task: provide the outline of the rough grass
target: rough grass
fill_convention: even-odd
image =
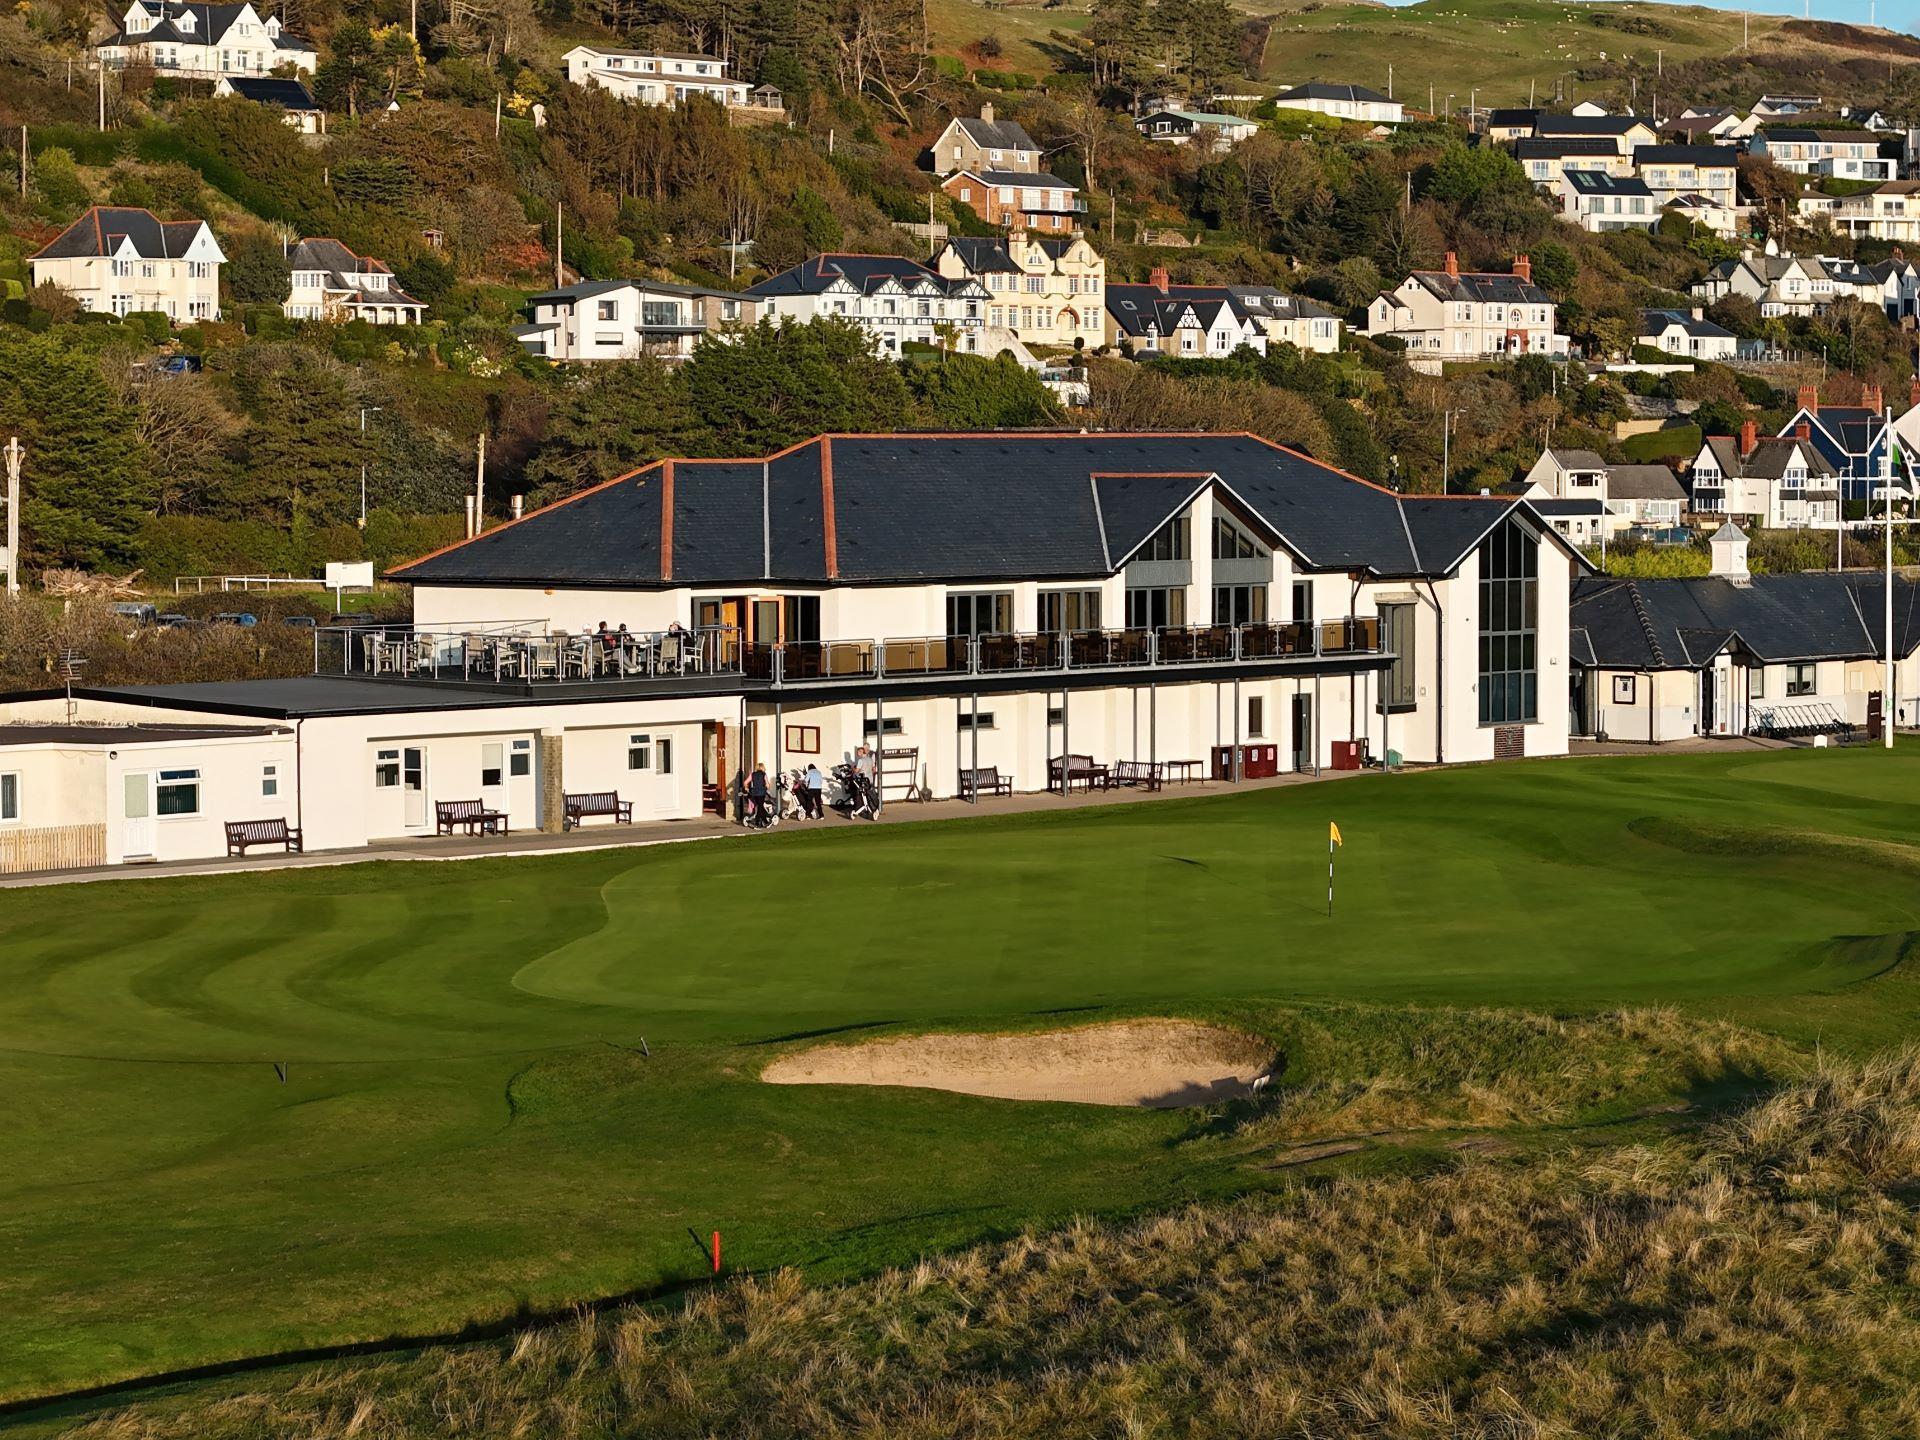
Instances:
[[[1698,1135],[1601,1151],[1569,1150],[1521,1162],[1469,1161],[1427,1177],[1350,1178],[1119,1225],[1081,1224],[895,1269],[856,1285],[810,1288],[790,1271],[728,1282],[669,1314],[637,1308],[589,1316],[489,1344],[292,1371],[105,1414],[65,1432],[89,1440],[220,1440],[295,1435],[311,1440],[421,1436],[875,1437],[1392,1436],[1403,1440],[1591,1436],[1889,1436],[1920,1430],[1920,1274],[1912,1260],[1920,1241],[1920,1049],[1861,1064],[1828,1064]]]
[[[1300,1140],[1389,1129],[1536,1126],[1617,1118],[1639,1107],[1784,1078],[1803,1069],[1801,1054],[1778,1038],[1725,1022],[1701,1022],[1669,1009],[1626,1010],[1564,1019],[1519,1011],[1416,1008],[1327,1007],[1265,1018],[1264,1030],[1280,1042],[1284,1063],[1276,1083],[1238,1128],[1245,1137]]]

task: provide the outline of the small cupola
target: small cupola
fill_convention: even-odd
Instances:
[[[1730,521],[1723,524],[1710,538],[1711,574],[1740,586],[1748,584],[1751,578],[1748,560],[1748,536],[1738,525]]]

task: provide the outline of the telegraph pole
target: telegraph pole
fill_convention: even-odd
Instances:
[[[472,533],[475,537],[484,529],[484,486],[487,442],[484,430],[478,436],[477,451],[476,482],[474,500],[474,519]]]
[[[21,470],[24,451],[17,434],[11,438],[4,451],[7,473],[5,548],[4,554],[5,592],[10,598],[19,594],[18,571]]]

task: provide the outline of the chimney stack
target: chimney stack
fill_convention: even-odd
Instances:
[[[1863,392],[1862,406],[1878,416],[1884,408],[1884,396],[1882,386],[1877,383],[1866,387]]]
[[[1916,375],[1909,383],[1909,408],[1920,407],[1920,375]]]
[[[1456,251],[1448,250],[1445,255],[1445,273],[1451,278],[1458,278],[1460,273]]]
[[[1529,254],[1521,253],[1514,258],[1511,269],[1512,273],[1524,282],[1531,283],[1531,267]]]
[[[1151,270],[1148,283],[1162,294],[1168,293],[1170,285],[1170,274],[1164,265],[1157,265]]]
[[[1803,442],[1810,441],[1810,425],[1808,421],[1802,420],[1795,427],[1795,438]]]
[[[991,124],[994,120],[994,106],[990,103],[983,103],[980,108],[980,118],[983,123]]]
[[[1818,387],[1809,385],[1802,385],[1798,391],[1798,408],[1810,414],[1818,414]]]
[[[1757,425],[1754,419],[1748,417],[1742,424],[1739,441],[1739,454],[1743,459],[1751,455],[1757,447]]]

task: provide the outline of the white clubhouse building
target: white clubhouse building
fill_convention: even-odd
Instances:
[[[0,768],[12,810],[0,823],[0,855],[64,853],[72,864],[223,855],[227,822],[285,820],[313,852],[433,833],[445,816],[483,808],[514,829],[558,829],[587,795],[616,795],[640,821],[685,818],[728,806],[745,769],[837,764],[864,740],[881,740],[889,800],[962,794],[979,771],[1022,792],[1050,789],[1063,757],[1230,780],[1382,759],[1444,762],[1565,753],[1569,728],[1569,595],[1587,565],[1522,499],[1398,496],[1251,436],[1218,433],[821,436],[765,458],[660,461],[395,570],[414,590],[414,622],[404,630],[319,634],[314,674],[287,680],[75,689],[0,696]],[[618,646],[594,638],[601,621],[629,632]]]

